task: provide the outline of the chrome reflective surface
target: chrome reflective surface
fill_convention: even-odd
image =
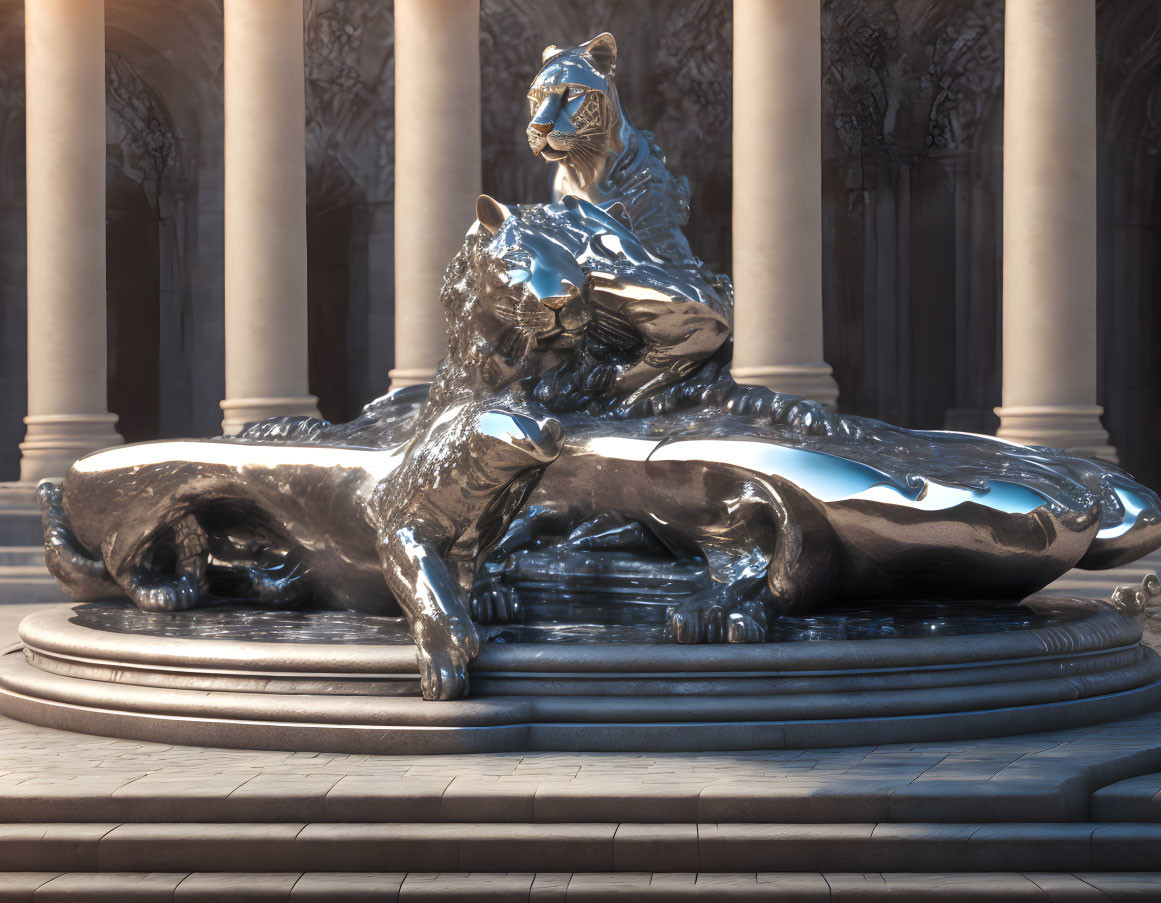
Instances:
[[[541,67],[527,90],[530,114],[527,136],[532,152],[555,166],[553,190],[556,201],[573,195],[605,208],[619,203],[642,242],[669,264],[703,269],[703,263],[694,255],[682,231],[690,212],[690,187],[687,177],[670,174],[664,153],[648,131],[638,129],[621,103],[616,86],[617,48],[613,35],[606,32],[576,47],[562,48],[550,46],[543,51]],[[728,281],[720,277],[724,284],[723,294],[729,294]]]
[[[346,610],[383,618],[405,616],[416,647],[424,697],[448,700],[468,693],[468,666],[484,638],[524,643],[596,636],[746,643],[815,636],[808,622],[824,607],[894,607],[911,600],[937,602],[1022,599],[1073,567],[1113,567],[1161,546],[1161,501],[1112,465],[970,434],[912,431],[833,413],[817,403],[734,382],[727,365],[731,299],[728,281],[705,270],[681,237],[689,187],[669,174],[649,135],[634,128],[615,97],[616,44],[606,34],[578,48],[550,53],[530,92],[532,147],[558,165],[559,202],[511,207],[481,195],[475,223],[448,269],[441,298],[448,320],[449,348],[433,385],[399,390],[373,402],[350,424],[295,418],[261,422],[234,439],[149,442],[99,452],[77,461],[61,485],[40,487],[48,567],[78,601],[125,595],[145,612],[179,612],[218,597],[279,607]],[[527,616],[548,598],[555,606],[546,626]]]

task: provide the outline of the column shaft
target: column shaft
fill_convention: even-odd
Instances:
[[[26,76],[28,340],[28,398],[27,435],[21,446],[21,481],[30,482],[63,475],[75,459],[86,453],[122,441],[114,429],[116,417],[107,410],[105,258],[105,73],[103,0],[25,0]]]
[[[1100,419],[1102,408],[1096,404],[1097,343],[1096,334],[1096,79],[1095,0],[1008,0],[1005,12],[1003,326],[1003,406],[996,410],[1002,421],[997,435],[1019,442],[1075,449],[1082,453],[1116,458]]]
[[[305,98],[302,0],[225,0],[224,11],[225,192],[225,323],[226,399],[222,401],[224,433],[237,433],[246,423],[272,416],[317,415],[316,399],[308,392],[305,161]]]
[[[474,216],[474,206],[481,189],[479,35],[479,0],[396,0],[395,9],[395,114],[400,126],[395,133],[395,367],[391,372],[392,388],[430,381],[447,348],[445,317],[439,300],[444,270],[460,247]]]
[[[739,381],[756,383],[833,404],[839,394],[829,366],[823,361],[821,159],[821,41],[819,0],[734,0],[733,99],[733,264],[736,296],[735,309],[733,371]]]

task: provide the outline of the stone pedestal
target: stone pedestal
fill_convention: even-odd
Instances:
[[[28,409],[26,438],[21,444],[20,480],[29,483],[62,476],[75,459],[96,449],[122,442],[114,428],[117,418],[107,410],[105,258],[105,76],[103,0],[27,0],[25,14],[26,43],[27,239],[28,283]]]
[[[392,389],[430,381],[447,348],[445,317],[439,298],[444,271],[457,251],[474,216],[474,204],[481,190],[479,36],[479,0],[397,0],[395,7],[395,109],[397,120],[408,124],[395,133],[395,367],[390,374]]]
[[[823,360],[821,170],[821,45],[819,0],[738,0],[734,3],[733,102],[733,264],[736,295],[733,372],[739,382],[757,383],[833,405],[839,393],[830,368]]]
[[[1003,406],[995,409],[1001,420],[998,436],[1022,443],[1046,445],[1113,460],[1116,454],[1100,421],[1102,409],[1096,402],[1097,356],[1096,315],[1096,49],[1094,0],[1015,0],[1007,5],[1005,24],[1003,318]]]
[[[908,609],[886,639],[861,609],[817,614],[796,640],[759,644],[607,643],[601,629],[567,643],[542,641],[567,621],[557,616],[538,626],[534,610],[524,625],[481,627],[482,652],[472,665],[472,698],[434,703],[420,700],[415,651],[404,619],[334,611],[298,611],[291,621],[277,611],[244,607],[179,612],[160,620],[124,602],[99,602],[35,613],[20,623],[25,655],[0,658],[0,714],[65,729],[168,743],[364,754],[489,753],[546,750],[642,752],[802,748],[948,740],[1057,729],[1151,711],[1161,702],[1161,658],[1141,645],[1141,620],[1100,602],[1033,596],[1017,612],[1004,603],[985,617],[935,603],[927,628]],[[541,641],[520,642],[539,629]]]
[[[303,10],[301,0],[249,0],[224,4],[225,169],[225,316],[226,398],[222,402],[224,434],[235,434],[247,423],[273,416],[317,415],[317,404],[308,387],[306,203],[305,196],[305,96],[303,44]]]

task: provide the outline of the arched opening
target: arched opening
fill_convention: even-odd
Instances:
[[[157,438],[159,421],[159,333],[160,255],[157,216],[141,183],[130,178],[120,167],[112,165],[107,182],[107,355],[108,359],[107,386],[109,409],[118,415],[118,430],[128,443]]]
[[[362,398],[358,378],[358,341],[354,334],[361,328],[365,331],[366,313],[360,311],[357,250],[360,236],[359,210],[364,191],[342,164],[327,155],[321,155],[311,166],[308,153],[307,197],[308,380],[310,392],[316,396],[322,416],[337,423],[353,418],[368,399]]]
[[[353,212],[350,203],[336,205],[308,204],[307,218],[309,391],[316,396],[322,416],[336,422],[349,420],[358,413],[359,401],[353,398],[348,384],[347,341],[350,297],[350,247]]]

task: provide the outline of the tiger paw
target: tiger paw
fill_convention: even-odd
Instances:
[[[666,636],[670,641],[684,644],[705,643],[759,643],[765,641],[770,625],[769,613],[765,604],[757,600],[740,601],[728,599],[728,592],[711,590],[690,602],[675,606],[668,611]]]
[[[522,623],[524,619],[523,608],[515,592],[497,582],[479,584],[474,587],[470,601],[470,612],[473,622],[485,624],[507,624]]]
[[[174,612],[188,610],[196,606],[199,599],[199,586],[196,578],[189,574],[184,574],[179,577],[168,579],[137,579],[128,589],[131,597],[139,609],[146,612]]]

